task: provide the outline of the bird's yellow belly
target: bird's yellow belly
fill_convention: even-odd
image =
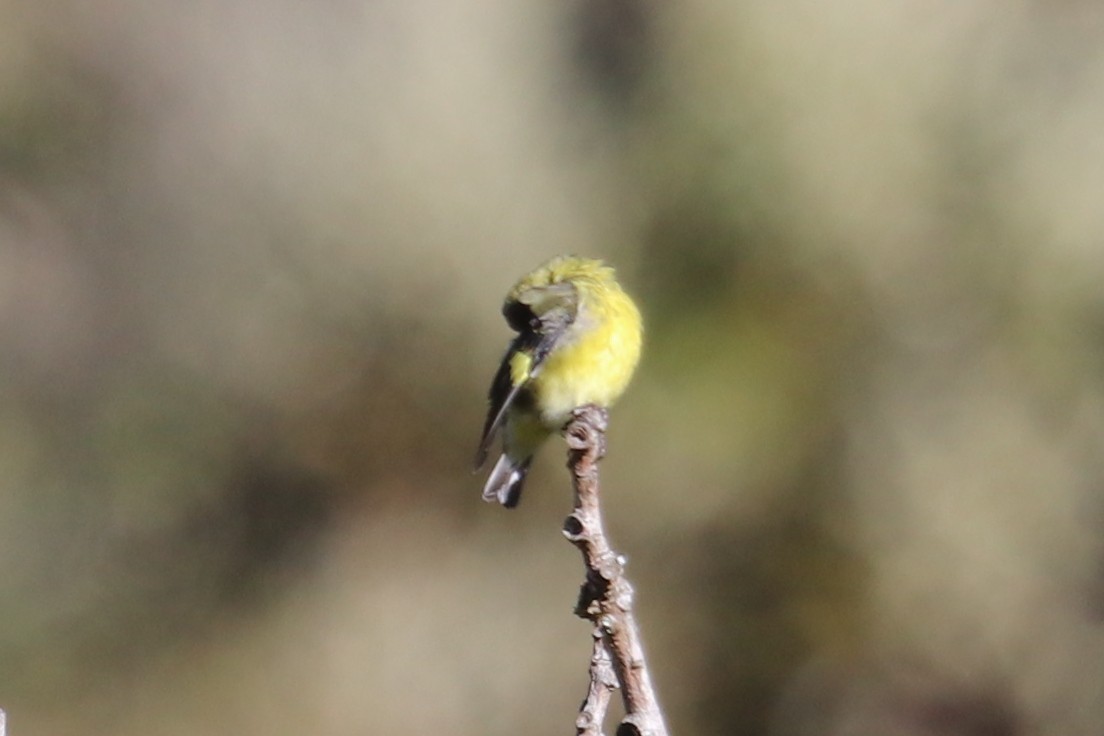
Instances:
[[[573,409],[588,404],[608,407],[621,395],[627,386],[639,356],[640,336],[634,325],[632,329],[621,329],[616,325],[607,324],[586,332],[574,341],[555,350],[549,355],[531,385],[542,420],[548,427],[558,429],[567,422]]]

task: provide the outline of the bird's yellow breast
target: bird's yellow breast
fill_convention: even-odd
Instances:
[[[603,286],[599,295],[583,293],[577,318],[561,343],[549,354],[529,386],[544,423],[551,428],[559,428],[568,420],[573,409],[588,404],[608,407],[623,393],[629,382],[640,357],[642,338],[642,330],[640,314],[631,299],[617,287]]]

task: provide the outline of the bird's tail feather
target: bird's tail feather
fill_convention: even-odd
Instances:
[[[497,502],[508,508],[513,508],[518,504],[523,485],[531,462],[531,456],[519,462],[510,458],[507,454],[503,454],[496,463],[483,490],[483,500],[489,502]]]

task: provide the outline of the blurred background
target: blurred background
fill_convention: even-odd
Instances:
[[[490,380],[509,337],[499,303],[515,279],[557,252],[607,258],[642,305],[648,324],[646,355],[636,382],[614,412],[602,481],[613,545],[626,554],[654,676],[673,734],[881,735],[1099,734],[1104,710],[1104,8],[1093,2],[647,2],[199,0],[0,0],[0,699],[12,734],[569,734],[586,686],[589,626],[571,615],[583,568],[559,530],[571,502],[562,444],[546,447],[517,512],[480,503],[483,476],[470,473]]]

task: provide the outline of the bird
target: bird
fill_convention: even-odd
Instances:
[[[640,358],[643,339],[643,322],[637,305],[618,283],[614,269],[600,260],[564,254],[553,258],[520,279],[507,294],[501,313],[516,335],[510,343],[488,391],[488,411],[474,464],[477,471],[484,465],[497,434],[502,433],[502,452],[486,481],[482,499],[510,508],[517,506],[534,455],[547,438],[564,428],[575,409],[589,404],[608,409],[627,388]]]

